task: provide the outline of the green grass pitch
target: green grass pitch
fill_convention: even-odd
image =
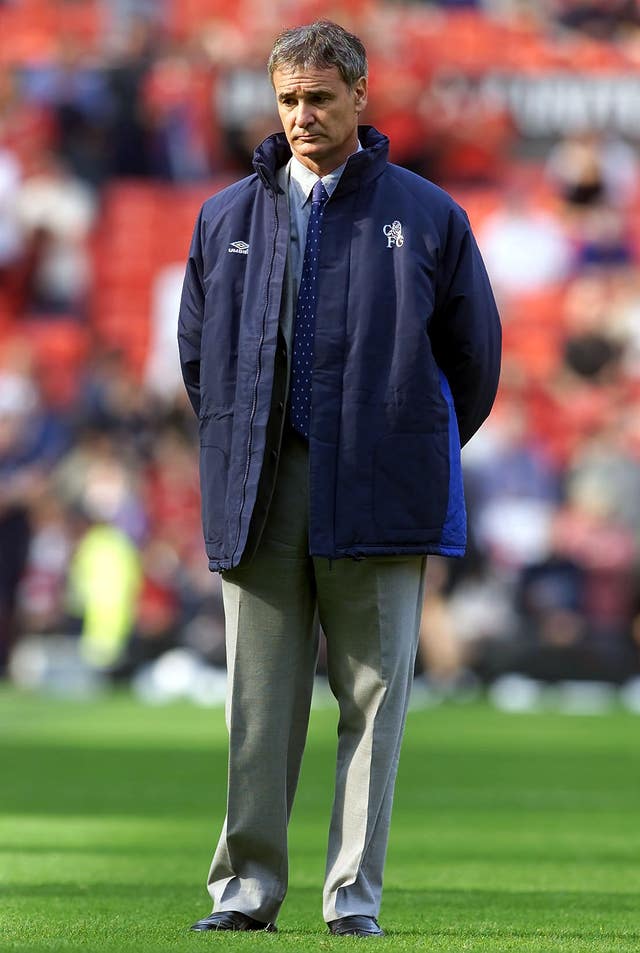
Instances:
[[[164,708],[143,707],[125,694],[82,703],[35,698],[0,689],[0,950],[137,953],[214,950],[323,951],[372,944],[379,950],[568,953],[637,951],[640,946],[640,721],[622,711],[595,717],[501,714],[480,703],[411,712],[400,769],[381,920],[389,935],[382,940],[328,937],[321,918],[320,890],[333,774],[335,711],[315,710],[291,827],[290,888],[276,935],[189,933],[188,925],[211,909],[203,885],[224,810],[226,742],[222,712],[175,704]]]

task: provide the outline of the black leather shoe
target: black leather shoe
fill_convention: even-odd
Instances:
[[[334,935],[341,935],[360,936],[364,937],[375,936],[380,937],[385,935],[383,931],[374,917],[362,915],[352,915],[339,918],[328,923],[330,933]]]
[[[222,912],[214,912],[192,925],[190,929],[196,931],[218,930],[235,931],[255,931],[278,932],[274,923],[264,923],[240,912],[234,911],[224,911]]]

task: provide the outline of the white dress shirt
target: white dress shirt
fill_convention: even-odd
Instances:
[[[287,196],[290,222],[290,237],[280,318],[280,327],[289,350],[292,346],[297,297],[302,271],[307,228],[311,209],[310,196],[318,176],[292,156],[288,163],[277,170],[277,182]],[[330,197],[333,193],[346,166],[346,162],[322,178],[323,183]],[[358,143],[357,153],[362,150],[362,145]]]
[[[303,265],[306,234],[311,208],[310,195],[319,177],[293,155],[288,163],[278,172],[278,182],[288,196],[290,223],[289,265],[296,292],[299,287]],[[329,197],[334,193],[347,161],[321,178]],[[363,146],[359,143],[356,151],[361,151]]]

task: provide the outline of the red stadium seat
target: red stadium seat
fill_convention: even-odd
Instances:
[[[79,378],[79,372],[87,356],[89,345],[89,334],[87,328],[72,318],[56,316],[40,316],[36,319],[28,319],[20,328],[33,350],[34,362],[39,383],[45,400],[55,407],[69,406],[75,397]]]

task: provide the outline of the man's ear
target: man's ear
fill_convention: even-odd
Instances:
[[[353,88],[355,103],[355,110],[357,114],[363,111],[367,104],[368,98],[368,85],[367,78],[363,76],[357,80]]]

